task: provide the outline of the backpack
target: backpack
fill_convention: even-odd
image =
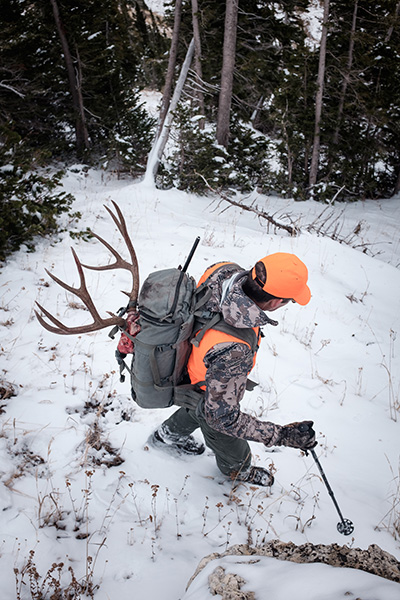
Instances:
[[[145,280],[140,291],[138,305],[140,331],[133,339],[134,351],[130,370],[132,397],[141,408],[165,408],[174,405],[194,408],[203,396],[200,385],[192,385],[189,380],[185,381],[185,370],[192,347],[192,343],[198,344],[207,330],[211,328],[226,332],[246,341],[253,349],[257,347],[257,337],[252,329],[241,329],[233,327],[224,322],[220,313],[208,313],[203,308],[212,293],[207,284],[208,278],[197,288],[193,277],[186,273],[187,262],[183,269],[173,268],[153,272]]]

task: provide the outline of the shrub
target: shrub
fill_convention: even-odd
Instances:
[[[176,114],[176,122],[175,137],[172,150],[161,166],[157,180],[157,184],[161,187],[168,187],[174,185],[180,189],[187,190],[197,193],[206,193],[208,188],[207,183],[214,189],[224,189],[233,188],[242,191],[249,191],[257,186],[266,184],[270,176],[268,161],[269,157],[268,140],[238,120],[232,119],[230,142],[228,148],[217,145],[214,125],[208,124],[204,130],[200,128],[201,117],[193,113],[189,105],[179,105]]]
[[[20,248],[25,243],[31,252],[34,248],[34,237],[38,235],[45,235],[58,229],[57,216],[68,211],[73,200],[73,196],[64,192],[57,192],[56,189],[60,182],[62,172],[60,171],[50,177],[30,171],[25,168],[9,164],[0,168],[0,260],[4,260],[6,256]]]

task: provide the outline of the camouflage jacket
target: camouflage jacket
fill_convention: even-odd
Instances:
[[[207,369],[205,378],[206,386],[204,409],[206,421],[213,429],[230,436],[263,443],[268,446],[279,445],[282,426],[269,422],[264,422],[240,410],[240,404],[246,388],[247,377],[253,365],[253,354],[248,345],[242,342],[225,342],[214,345],[205,355],[204,362]],[[242,270],[238,271],[238,266],[228,265],[211,276],[208,282],[212,294],[204,308],[213,312],[221,312],[225,321],[229,324],[239,328],[261,327],[267,324],[277,325],[277,322],[272,320],[243,292],[242,285],[248,272]]]

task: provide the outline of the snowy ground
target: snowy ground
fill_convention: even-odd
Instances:
[[[54,561],[61,562],[64,586],[70,581],[69,566],[79,579],[86,576],[99,586],[98,599],[203,600],[209,597],[204,571],[185,594],[185,586],[203,556],[241,542],[256,545],[275,538],[296,543],[336,543],[365,548],[374,543],[399,558],[399,431],[400,409],[399,334],[400,244],[399,240],[400,198],[328,207],[340,237],[351,237],[356,248],[307,231],[295,238],[269,228],[253,215],[222,203],[173,190],[165,191],[75,167],[64,177],[65,190],[74,194],[82,220],[65,225],[79,232],[89,226],[124,253],[123,242],[102,205],[115,200],[123,211],[139,258],[141,281],[150,271],[183,263],[197,234],[202,240],[189,270],[197,279],[211,262],[232,259],[248,269],[258,258],[275,251],[295,252],[308,265],[313,299],[305,308],[291,304],[275,315],[281,322],[277,328],[267,328],[253,376],[261,385],[245,396],[242,409],[281,424],[309,418],[315,421],[320,459],[344,516],[354,521],[355,533],[347,538],[335,530],[339,518],[312,459],[289,447],[271,452],[252,443],[255,464],[274,465],[276,482],[270,493],[243,485],[235,492],[218,472],[211,451],[197,458],[180,460],[148,448],[146,441],[153,429],[169,414],[169,410],[144,411],[129,401],[129,382],[120,383],[114,360],[115,344],[104,331],[80,336],[57,336],[42,329],[33,314],[35,300],[40,302],[68,324],[79,325],[90,320],[75,298],[48,279],[44,267],[75,286],[79,282],[69,248],[72,244],[85,264],[106,264],[110,254],[96,241],[71,240],[67,233],[39,241],[36,252],[18,251],[2,269],[0,293],[1,365],[3,379],[14,385],[16,394],[1,401],[0,469],[1,529],[1,600],[16,599],[14,567],[21,571],[32,549],[38,573],[43,578]],[[341,598],[347,591],[366,600],[393,600],[400,586],[360,571],[340,572],[324,565],[296,565],[265,559],[259,565],[238,565],[258,600],[291,598],[295,586],[297,599],[322,599]],[[87,271],[88,286],[102,315],[126,303],[120,290],[129,289],[129,276],[126,272],[102,273]],[[312,202],[300,203],[254,195],[246,200],[282,219],[287,212],[303,229],[321,213],[324,207]],[[17,575],[22,598],[31,598],[29,578]],[[360,234],[350,234],[360,223]]]

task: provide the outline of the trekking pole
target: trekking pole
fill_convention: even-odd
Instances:
[[[341,534],[346,535],[350,535],[354,530],[354,526],[351,520],[344,518],[339,507],[333,492],[330,486],[322,467],[316,454],[314,449],[311,449],[310,451],[319,470],[328,492],[331,497],[337,511],[341,520],[337,525],[337,529]],[[309,450],[304,450],[307,456],[308,451]]]
[[[338,513],[341,520],[337,525],[337,529],[341,534],[346,535],[350,535],[354,530],[354,525],[351,520],[344,518],[339,507],[331,487],[330,486],[323,469],[316,454],[314,449],[303,449],[307,457],[309,451],[311,453],[318,468],[325,485],[330,496]],[[308,430],[310,426],[302,424],[299,429],[304,432]]]

